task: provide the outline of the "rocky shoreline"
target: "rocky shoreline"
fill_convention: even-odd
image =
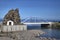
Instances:
[[[38,36],[40,35],[46,33],[41,30],[28,30],[26,31],[14,32],[8,33],[6,37],[0,37],[0,40],[6,40],[4,39],[9,40],[60,40],[58,39],[52,38],[40,37]]]

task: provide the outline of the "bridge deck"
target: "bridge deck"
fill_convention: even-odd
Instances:
[[[52,24],[52,22],[41,22],[39,23],[22,23],[25,24]]]

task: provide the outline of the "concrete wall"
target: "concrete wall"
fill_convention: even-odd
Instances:
[[[9,32],[16,31],[20,31],[27,30],[27,25],[15,25],[9,26],[3,25],[1,29],[3,32]]]

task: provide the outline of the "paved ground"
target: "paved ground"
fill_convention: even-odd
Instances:
[[[40,30],[29,30],[27,31],[23,31],[11,33],[6,33],[5,36],[1,37],[0,36],[0,40],[57,40],[55,38],[51,38],[39,37],[39,33],[40,35],[44,33],[46,33]],[[59,40],[59,39],[58,38],[58,40]]]

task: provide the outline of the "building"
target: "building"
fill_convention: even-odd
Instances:
[[[5,16],[1,26],[1,31],[3,32],[7,32],[20,31],[27,30],[27,25],[22,24],[21,21],[19,14],[19,10],[17,9],[13,10],[15,9],[13,9],[9,11]]]

